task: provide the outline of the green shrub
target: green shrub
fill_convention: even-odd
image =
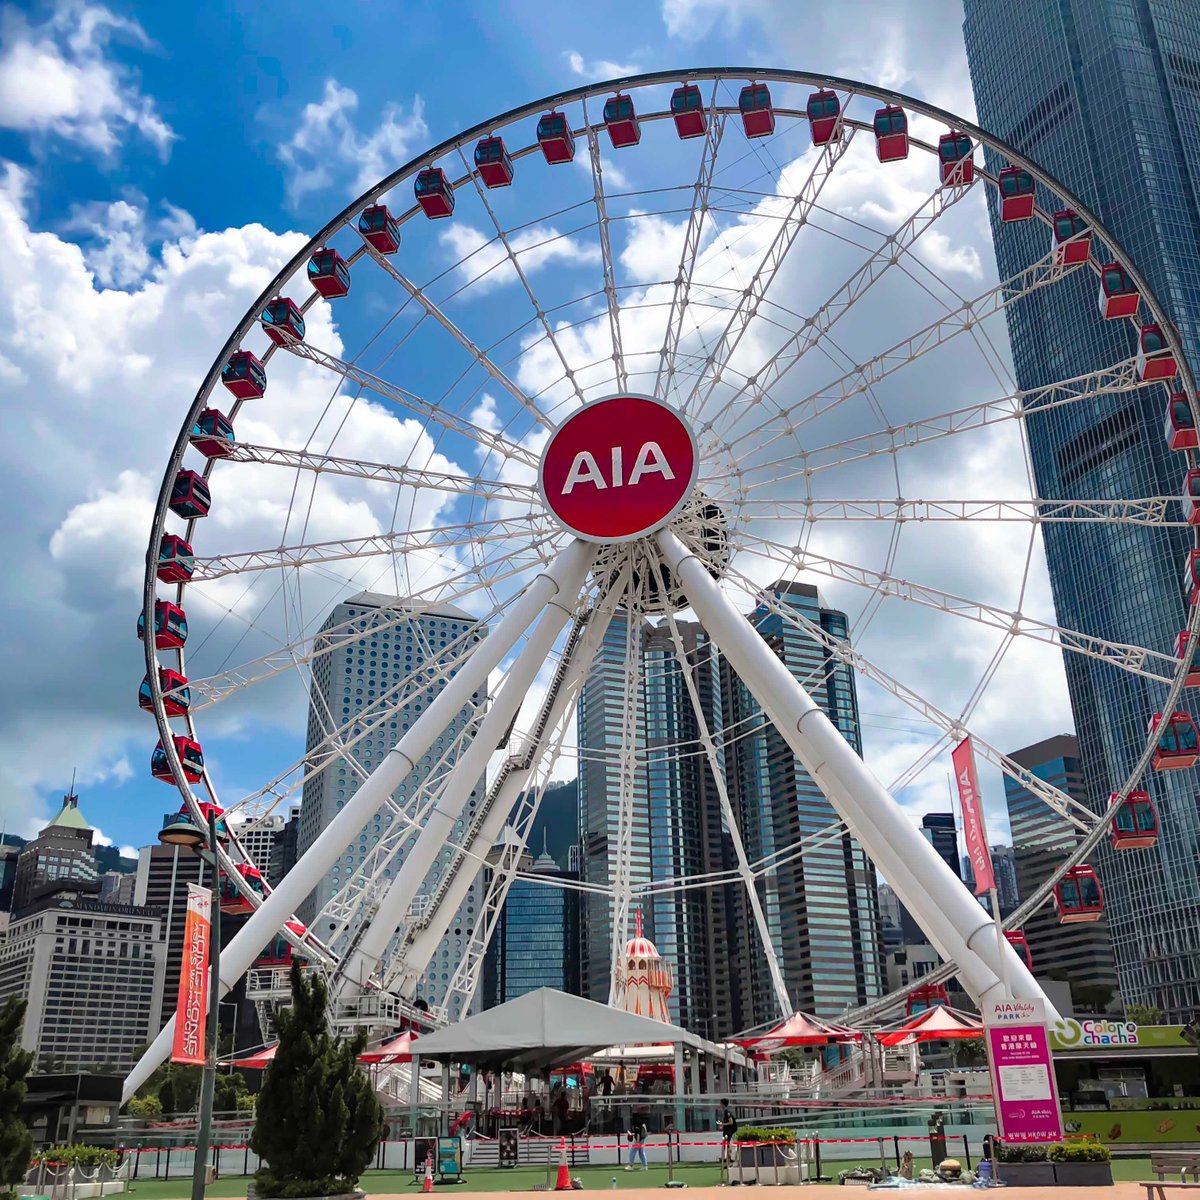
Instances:
[[[117,1150],[82,1144],[52,1146],[36,1156],[34,1162],[63,1163],[79,1167],[90,1172],[101,1166],[117,1167],[118,1157]]]
[[[1077,1162],[1098,1162],[1111,1160],[1111,1153],[1107,1146],[1097,1141],[1086,1139],[1050,1144],[1048,1151],[1049,1161],[1066,1163]]]
[[[1000,1162],[1019,1163],[1046,1162],[1048,1158],[1047,1146],[1038,1144],[1014,1144],[997,1142],[995,1152]]]
[[[346,1179],[331,1177],[312,1179],[300,1179],[280,1180],[275,1178],[269,1170],[264,1168],[259,1170],[254,1176],[256,1196],[294,1200],[301,1197],[330,1196],[353,1192],[355,1188],[355,1183]]]
[[[793,1144],[797,1135],[794,1130],[780,1127],[762,1127],[747,1126],[739,1128],[735,1139],[741,1142],[776,1143]]]
[[[130,1100],[127,1106],[128,1115],[145,1120],[157,1120],[163,1118],[163,1105],[157,1094],[141,1097],[135,1097]]]
[[[33,1062],[33,1054],[21,1047],[20,1040],[27,1003],[14,994],[0,1010],[0,1199],[14,1195],[9,1186],[20,1183],[24,1178],[33,1150],[33,1141],[22,1117],[21,1106],[27,1091],[26,1078]]]

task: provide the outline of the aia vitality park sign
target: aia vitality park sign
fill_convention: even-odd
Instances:
[[[548,508],[563,527],[585,540],[598,543],[628,542],[661,528],[680,511],[693,489],[698,469],[698,454],[692,429],[675,410],[652,397],[624,394],[591,402],[571,415],[552,435],[543,453],[538,484]]]

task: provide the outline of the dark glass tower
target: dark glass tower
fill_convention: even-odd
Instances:
[[[1098,213],[1145,276],[1177,325],[1190,364],[1200,364],[1200,6],[1185,0],[965,0],[965,39],[980,124],[1042,165]],[[1200,776],[1190,771],[1153,776],[1147,783],[1163,819],[1156,849],[1116,853],[1102,849],[1093,861],[1101,874],[1124,1000],[1157,1005],[1178,1020],[1200,1006],[1200,874],[1196,869],[1200,832]],[[1057,615],[1061,626],[1169,652],[1186,620],[1179,578],[1191,535],[1180,529],[1062,524],[1042,526]],[[1050,499],[1140,497],[1177,494],[1186,463],[1163,442],[1166,390],[1157,386],[1032,415],[1026,425],[1039,494]],[[1092,371],[1133,356],[1131,324],[1098,318],[1095,275],[1081,269],[1064,282],[1038,291],[1007,310],[1017,382],[1023,390]],[[1071,653],[1065,657],[1088,805],[1098,809],[1131,767],[1144,743],[1147,719],[1160,709],[1165,690],[1147,680]],[[1049,234],[1040,221],[1001,225],[992,191],[989,198],[1000,278],[1007,278],[1046,254]]]

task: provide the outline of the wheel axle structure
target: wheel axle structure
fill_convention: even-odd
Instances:
[[[158,721],[155,774],[179,785],[185,816],[223,808],[231,838],[217,850],[232,910],[249,914],[221,955],[222,986],[301,957],[330,980],[336,1021],[381,1030],[403,1017],[442,1023],[465,1013],[552,773],[565,758],[604,771],[608,861],[571,885],[606,912],[612,986],[631,911],[700,888],[739,887],[779,1012],[795,1007],[790,974],[765,900],[779,872],[861,846],[936,949],[976,1002],[1044,996],[1028,965],[906,814],[899,798],[959,739],[1074,827],[1078,845],[1006,923],[1013,934],[1098,847],[1130,799],[1143,823],[1120,843],[1144,853],[1172,796],[1169,771],[1196,742],[1182,702],[1200,621],[1194,604],[1177,646],[1143,645],[1130,633],[1062,628],[1036,591],[1041,537],[1070,528],[1177,552],[1197,522],[1180,495],[1039,494],[1022,439],[1029,423],[1119,400],[1185,471],[1197,452],[1195,387],[1172,326],[1139,273],[1091,212],[1033,163],[975,125],[912,98],[854,81],[776,69],[713,68],[608,81],[531,103],[449,138],[368,189],[287,262],[233,331],[186,413],[168,462],[149,542],[141,621],[147,671],[138,700]],[[1003,685],[1060,677],[1062,654],[1103,662],[1157,721],[1107,803],[1089,806],[1044,781],[996,747],[979,705]],[[1053,290],[1080,298],[1080,318],[1113,329],[1111,362],[1084,373],[1019,389],[997,344],[1005,315]],[[769,728],[824,797],[824,817],[787,843],[763,844],[746,829],[733,762]],[[646,854],[644,775],[650,763],[711,778],[729,851],[721,866]],[[296,798],[327,804],[292,871],[266,888],[241,833]],[[990,283],[975,246],[983,197],[1047,237],[1018,275]],[[204,729],[252,732],[262,786],[217,794],[221,760]],[[670,676],[687,719],[648,747],[648,690]],[[784,601],[784,581],[818,581],[848,614],[840,627]],[[573,722],[599,679],[614,699],[604,738],[575,746]],[[885,785],[856,738],[874,718],[908,764]],[[168,1025],[125,1081],[131,1096],[170,1049]],[[732,672],[753,710],[730,719],[711,698]],[[864,697],[830,707],[828,680],[849,669]],[[763,634],[768,625],[807,647],[800,670]],[[983,648],[947,683],[945,645]],[[871,999],[846,1015],[866,1019],[904,1000],[903,993]],[[991,556],[1007,563],[1007,595],[980,595],[1005,572],[987,570]],[[430,1013],[416,1003],[427,981],[438,984]],[[289,748],[308,715],[304,752]]]

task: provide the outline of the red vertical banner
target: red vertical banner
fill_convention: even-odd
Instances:
[[[986,830],[971,740],[967,737],[955,747],[952,753],[952,762],[963,815],[964,840],[974,879],[974,895],[979,896],[986,894],[996,886],[987,840]]]
[[[209,973],[212,891],[189,882],[177,1004],[176,1022],[171,1059],[175,1062],[202,1065],[205,1060],[205,1036]]]

